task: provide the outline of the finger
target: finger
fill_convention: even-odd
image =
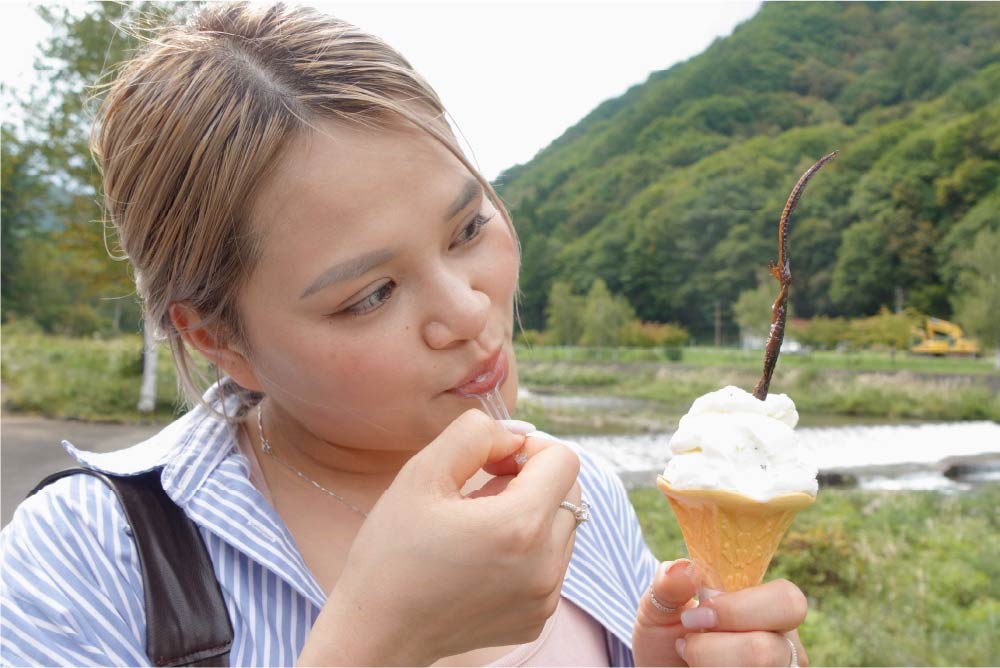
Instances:
[[[806,598],[799,588],[787,580],[775,580],[762,585],[720,595],[701,601],[700,607],[684,614],[682,621],[686,628],[693,630],[734,631],[769,631],[782,632],[792,630],[800,626],[806,616],[808,605]]]
[[[529,455],[521,471],[509,486],[506,493],[510,495],[510,499],[522,503],[525,508],[547,507],[556,510],[560,502],[566,499],[570,490],[576,482],[580,468],[579,456],[567,445],[556,440],[528,436],[524,444],[525,450]]]
[[[784,635],[765,631],[734,633],[727,632],[691,633],[676,641],[677,649],[688,666],[789,666],[793,655],[788,641]]]
[[[568,508],[564,508],[557,504],[554,509],[553,518],[553,534],[556,536],[563,536],[565,542],[570,543],[575,542],[575,533],[581,524],[577,522],[575,512]],[[564,500],[578,507],[582,505],[581,492],[579,484],[575,482],[568,492]]]
[[[640,601],[637,613],[637,624],[646,627],[652,627],[678,624],[684,610],[695,605],[693,598],[697,590],[698,584],[693,562],[685,559],[662,563],[657,569],[650,587]],[[681,632],[687,632],[685,628]]]
[[[515,453],[524,444],[525,436],[505,429],[482,411],[470,409],[457,418],[436,438],[411,460],[419,470],[425,481],[441,483],[450,492],[459,492],[469,479],[490,462],[499,461]]]
[[[484,466],[483,470],[495,476],[516,475],[522,470],[523,466],[530,457],[544,447],[545,441],[539,438],[535,438],[530,442],[526,439],[523,447],[512,454],[496,462],[491,462]],[[527,435],[537,430],[530,423],[518,420],[497,420],[498,424],[514,434]]]
[[[795,644],[797,651],[797,662],[799,666],[806,668],[810,665],[807,652],[802,643],[797,630],[793,630],[785,633],[783,635]]]

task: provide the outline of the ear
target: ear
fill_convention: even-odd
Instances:
[[[186,343],[200,352],[204,357],[217,366],[242,387],[252,391],[264,391],[253,368],[245,353],[234,348],[218,326],[205,325],[201,317],[189,302],[172,302],[169,307],[169,315],[172,322]]]

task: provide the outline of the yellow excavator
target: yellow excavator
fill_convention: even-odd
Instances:
[[[914,329],[915,343],[909,349],[910,353],[937,356],[980,356],[980,347],[974,339],[966,338],[961,327],[957,324],[933,317],[929,317],[926,321],[924,327]]]

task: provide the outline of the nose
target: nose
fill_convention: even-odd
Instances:
[[[490,304],[490,296],[472,286],[468,276],[442,270],[435,276],[433,288],[428,295],[429,306],[423,328],[423,335],[426,342],[432,349],[445,349],[457,343],[476,339],[486,328]]]

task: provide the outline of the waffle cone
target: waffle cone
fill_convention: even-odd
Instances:
[[[671,505],[679,523],[691,558],[702,572],[704,586],[721,591],[733,591],[756,585],[760,583],[781,540],[796,514],[816,500],[813,496],[805,493],[793,493],[776,497],[766,502],[761,502],[731,491],[712,489],[683,490],[674,488],[662,477],[658,477],[657,484]]]

